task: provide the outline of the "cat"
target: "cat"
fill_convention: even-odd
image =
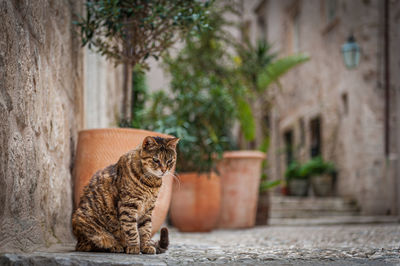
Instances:
[[[121,156],[117,162],[94,174],[89,183],[85,188],[78,207],[74,212],[72,218],[73,232],[77,239],[76,251],[98,251],[134,254],[156,254],[163,253],[167,250],[169,242],[168,237],[168,231],[165,227],[161,231],[160,240],[156,243],[150,240],[152,227],[151,218],[159,190],[162,184],[162,178],[173,170],[176,162],[176,148],[179,138],[164,138],[147,136],[137,148]]]

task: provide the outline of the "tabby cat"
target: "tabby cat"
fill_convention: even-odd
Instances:
[[[89,183],[84,189],[79,206],[73,214],[72,219],[73,232],[78,241],[76,247],[76,251],[99,251],[134,254],[153,254],[165,252],[168,246],[168,232],[166,228],[162,228],[160,240],[156,244],[151,239],[151,231],[152,227],[151,218],[162,180],[174,167],[176,160],[176,146],[179,140],[178,138],[164,138],[147,136],[137,148],[121,156],[118,162],[103,169],[94,174]]]

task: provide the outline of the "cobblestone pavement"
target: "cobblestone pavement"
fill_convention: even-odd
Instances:
[[[84,253],[72,252],[73,246],[64,246],[48,251],[22,255],[14,254],[3,254],[0,258],[0,265],[6,264],[33,265],[156,265],[206,264],[255,265],[269,264],[274,265],[323,265],[327,264],[342,265],[400,265],[400,224],[379,224],[375,225],[342,225],[320,226],[269,226],[243,230],[218,230],[211,233],[180,233],[174,229],[170,230],[171,247],[166,254],[158,255],[143,255],[137,256],[121,254],[91,253]]]

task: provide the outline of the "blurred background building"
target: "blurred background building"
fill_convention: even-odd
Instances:
[[[282,55],[303,52],[311,55],[311,60],[302,66],[290,72],[281,79],[282,88],[273,88],[260,104],[262,115],[258,123],[266,123],[270,130],[271,138],[269,153],[270,176],[274,179],[279,179],[290,162],[295,158],[303,160],[320,155],[335,162],[339,169],[336,182],[336,195],[356,200],[363,214],[398,214],[400,190],[400,176],[398,159],[399,141],[398,121],[399,110],[399,93],[400,53],[398,48],[400,43],[400,1],[348,1],[332,0],[310,1],[258,1],[251,6],[249,1],[243,1],[244,11],[243,21],[253,39],[264,38]],[[341,50],[342,46],[352,34],[361,49],[360,64],[352,69],[346,68]]]

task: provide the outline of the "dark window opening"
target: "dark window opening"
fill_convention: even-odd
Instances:
[[[303,118],[300,118],[299,122],[300,134],[300,145],[298,146],[303,147],[304,147],[306,141],[305,130],[305,123]]]
[[[286,156],[286,163],[288,167],[294,160],[294,156],[293,139],[293,131],[291,130],[289,130],[284,133],[285,152]]]
[[[258,39],[267,40],[267,29],[266,12],[267,5],[266,1],[261,1],[261,2],[257,8],[256,7],[255,11],[257,18],[257,34]]]
[[[325,0],[325,10],[326,22],[329,23],[333,21],[336,18],[337,14],[337,0]]]
[[[266,131],[269,132],[271,128],[271,124],[270,117],[267,113],[267,115],[264,115],[264,120],[263,118],[264,122],[264,126]]]
[[[321,119],[318,117],[310,121],[311,142],[310,153],[311,158],[316,157],[321,155]]]
[[[341,97],[342,99],[343,111],[346,116],[348,113],[348,97],[347,93],[343,93]]]

